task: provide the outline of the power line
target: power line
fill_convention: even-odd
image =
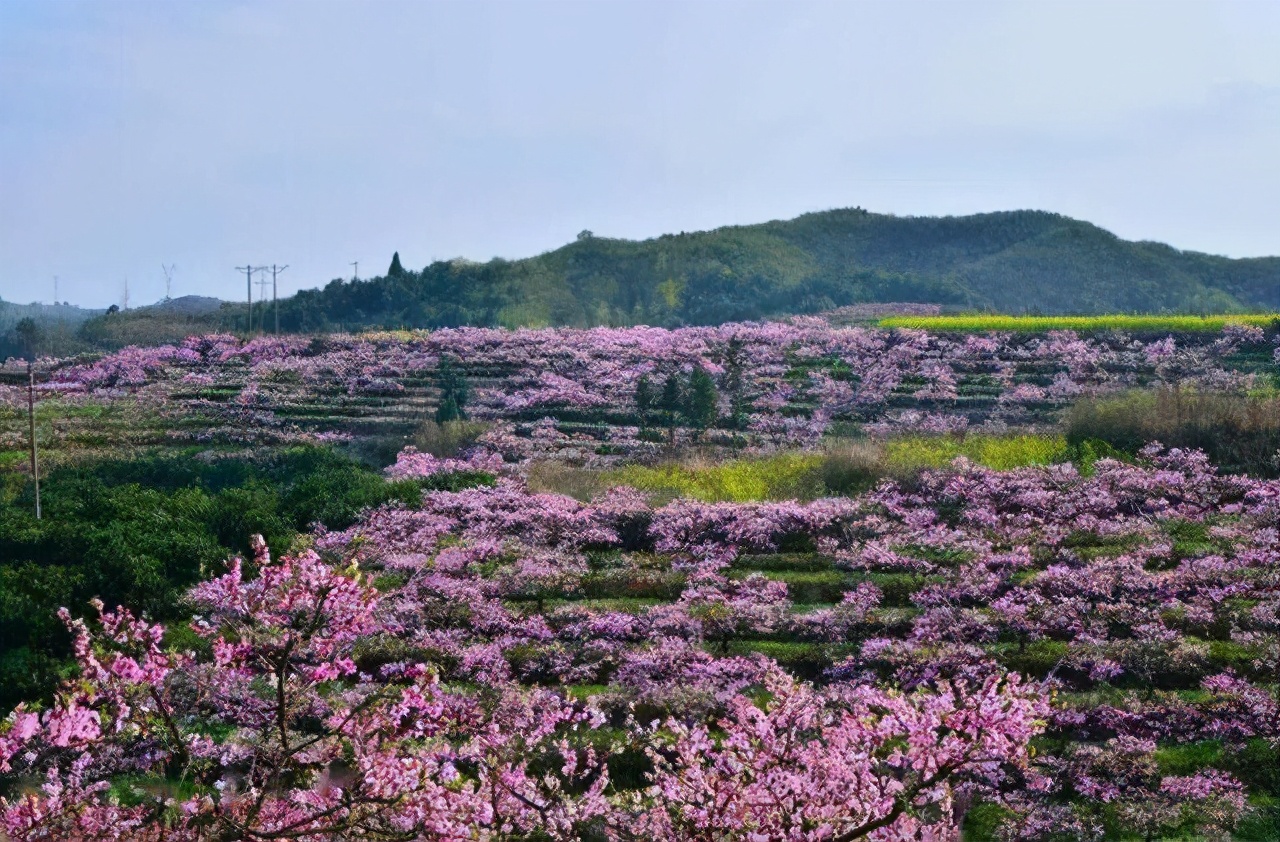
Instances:
[[[166,265],[162,263],[162,272],[164,273],[166,285],[165,301],[171,300],[171,288],[172,276],[176,268],[176,264]]]
[[[259,305],[263,304],[264,298],[265,288],[269,282],[264,277],[256,282],[259,287]],[[263,310],[259,320],[259,328],[260,332],[264,330],[265,316],[265,311]]]
[[[250,263],[243,267],[236,267],[236,272],[244,272],[246,275],[247,299],[248,308],[247,327],[247,333],[252,334],[252,274],[256,272],[264,271],[266,267],[254,267]]]
[[[279,315],[277,291],[277,274],[287,269],[288,265],[277,267],[274,263],[271,268],[272,276],[273,302],[273,306],[275,321],[275,333],[279,334],[280,330],[279,325]]]
[[[34,369],[32,361],[28,361],[28,395],[29,415],[30,465],[34,483],[35,493],[35,516],[37,520],[41,520],[41,509],[38,464],[36,434],[36,423],[34,409]]]

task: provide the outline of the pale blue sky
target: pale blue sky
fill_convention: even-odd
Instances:
[[[126,276],[134,304],[163,295],[162,263],[178,263],[174,294],[244,295],[235,265],[288,262],[285,291],[349,275],[356,259],[363,277],[384,271],[394,249],[411,269],[444,257],[522,257],[562,245],[581,230],[632,238],[795,216],[806,211],[846,206],[917,215],[1038,207],[1094,221],[1122,236],[1234,256],[1280,254],[1280,7],[1278,2],[846,2],[842,3],[646,2],[103,2],[5,0],[0,6],[0,298],[51,301],[56,274],[62,298],[97,307],[119,301]]]

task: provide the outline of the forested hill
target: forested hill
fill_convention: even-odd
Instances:
[[[385,276],[356,282],[336,281],[281,302],[280,329],[298,331],[376,327],[427,327],[477,325],[705,324],[818,311],[860,302],[926,302],[1009,313],[1206,312],[1280,308],[1280,258],[1232,259],[1182,251],[1157,243],[1124,241],[1094,225],[1047,212],[1015,211],[960,217],[899,217],[849,209],[806,214],[794,220],[667,235],[640,242],[599,237],[583,232],[576,241],[544,255],[518,260],[436,262],[419,272],[405,270],[396,259]],[[243,306],[224,305],[218,324],[229,327],[243,323]],[[115,313],[87,326],[86,332],[112,334],[103,323],[126,315]]]
[[[535,325],[654,324],[700,324],[814,311],[865,301],[919,301],[1016,313],[1198,312],[1280,307],[1280,257],[1238,260],[1176,250],[1163,244],[1126,242],[1091,224],[1050,213],[1023,211],[941,218],[889,216],[853,209],[808,214],[793,220],[674,235],[638,242],[582,234],[574,243],[540,256],[516,261],[438,262],[417,273],[403,271],[362,282],[333,282],[321,290],[302,292],[282,306],[282,325],[294,330],[343,325],[431,326],[469,324]]]

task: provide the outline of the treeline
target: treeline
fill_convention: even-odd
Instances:
[[[812,313],[867,301],[927,300],[962,306],[972,302],[954,282],[872,270],[846,270],[836,277],[814,274],[792,279],[783,274],[791,267],[735,267],[731,261],[704,259],[683,261],[657,260],[645,253],[628,254],[634,244],[615,240],[583,247],[565,263],[546,256],[525,261],[478,264],[459,261],[435,263],[419,271],[349,282],[336,279],[320,290],[305,290],[281,303],[281,328],[292,333],[370,328],[434,328],[468,326],[577,326],[652,324],[662,326],[696,325],[751,320],[796,313]]]
[[[61,357],[114,350],[130,345],[153,346],[178,342],[190,335],[220,332],[236,332],[245,330],[245,306],[225,305],[208,313],[186,314],[154,307],[147,307],[124,311],[114,307],[98,315],[77,320],[44,313],[27,315],[0,328],[0,362],[10,358],[28,359],[41,356]]]

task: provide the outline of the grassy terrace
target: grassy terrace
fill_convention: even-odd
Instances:
[[[1226,324],[1235,323],[1267,328],[1280,319],[1280,313],[1199,316],[1191,315],[1130,315],[1072,316],[1017,316],[989,314],[921,316],[896,316],[879,319],[879,326],[889,328],[907,328],[932,331],[970,332],[979,333],[1001,331],[1032,333],[1054,330],[1156,332],[1199,332],[1220,331]]]

